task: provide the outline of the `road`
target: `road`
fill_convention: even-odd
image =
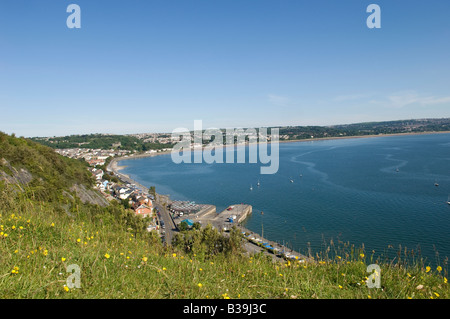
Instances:
[[[177,231],[177,229],[169,213],[161,204],[154,202],[153,201],[154,206],[160,213],[160,217],[164,223],[165,225],[165,240],[168,245],[172,244],[172,240],[174,235]]]

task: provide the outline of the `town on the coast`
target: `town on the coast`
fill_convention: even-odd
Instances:
[[[154,190],[146,188],[122,173],[117,165],[118,160],[143,156],[153,156],[159,153],[167,153],[171,151],[174,145],[170,134],[164,133],[144,133],[125,135],[97,134],[58,137],[34,138],[38,142],[53,148],[58,154],[85,162],[96,182],[96,187],[107,200],[119,202],[139,216],[146,217],[148,221],[147,230],[156,232],[161,238],[163,242],[170,244],[173,237],[176,232],[193,228],[202,227],[209,224],[225,233],[234,226],[239,228],[246,240],[244,246],[250,254],[261,252],[275,258],[293,259],[301,261],[306,261],[307,257],[280,244],[266,239],[262,236],[243,227],[243,222],[252,212],[252,206],[245,204],[232,204],[222,211],[217,213],[215,205],[173,200],[167,195],[158,194]],[[279,127],[280,141],[301,141],[335,138],[344,138],[362,136],[378,136],[386,134],[417,134],[431,132],[448,132],[450,128],[450,118],[443,119],[429,119],[351,124],[325,127],[313,126]],[[195,148],[195,136],[191,135],[190,147]],[[239,142],[239,136],[235,136],[235,142]]]
[[[120,158],[131,158],[134,152],[129,150],[111,149],[105,150],[101,149],[71,148],[69,149],[54,149],[58,154],[75,159],[82,159],[88,163],[88,169],[95,180],[95,188],[109,201],[117,201],[123,204],[137,215],[147,219],[147,231],[155,231],[163,242],[169,244],[175,233],[184,230],[205,226],[209,224],[226,234],[233,226],[238,227],[244,238],[244,247],[249,254],[262,253],[277,259],[290,259],[303,262],[309,258],[278,243],[264,238],[260,235],[243,227],[242,224],[248,216],[252,214],[252,206],[244,203],[231,205],[221,212],[216,212],[216,206],[209,204],[201,204],[190,201],[171,200],[169,195],[161,195],[150,189],[141,185],[124,174],[120,173],[117,163]],[[166,152],[171,149],[162,149],[158,150],[149,150],[137,156],[153,155],[160,152]]]

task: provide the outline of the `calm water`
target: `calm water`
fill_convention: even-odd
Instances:
[[[278,173],[273,175],[259,175],[260,164],[174,164],[169,155],[121,161],[119,165],[128,166],[122,172],[146,186],[155,185],[158,193],[171,195],[171,199],[188,200],[216,205],[218,213],[232,204],[245,203],[253,205],[253,213],[244,226],[260,234],[263,225],[265,238],[284,243],[300,252],[306,252],[309,244],[313,252],[321,251],[330,240],[348,242],[358,247],[364,244],[367,252],[373,250],[387,255],[389,244],[397,249],[399,245],[416,250],[419,244],[423,256],[430,261],[435,261],[435,251],[439,252],[440,259],[450,255],[450,206],[446,203],[450,194],[450,134],[422,135],[285,143],[280,143],[280,164]],[[257,188],[258,179],[261,185]]]

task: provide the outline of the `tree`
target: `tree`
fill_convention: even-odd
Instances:
[[[150,186],[149,190],[149,194],[153,195],[156,200],[156,193],[155,186]]]
[[[185,231],[189,229],[188,225],[186,221],[182,221],[179,225],[178,223],[178,229],[181,231]]]
[[[200,230],[201,228],[201,224],[199,222],[195,222],[192,227],[194,230]]]

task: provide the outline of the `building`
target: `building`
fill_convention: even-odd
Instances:
[[[146,205],[142,204],[135,208],[135,210],[136,214],[141,216],[144,217],[151,217],[152,213],[152,208]]]
[[[191,219],[185,219],[181,221],[181,223],[185,222],[187,224],[188,228],[192,228],[194,224],[194,221]]]

